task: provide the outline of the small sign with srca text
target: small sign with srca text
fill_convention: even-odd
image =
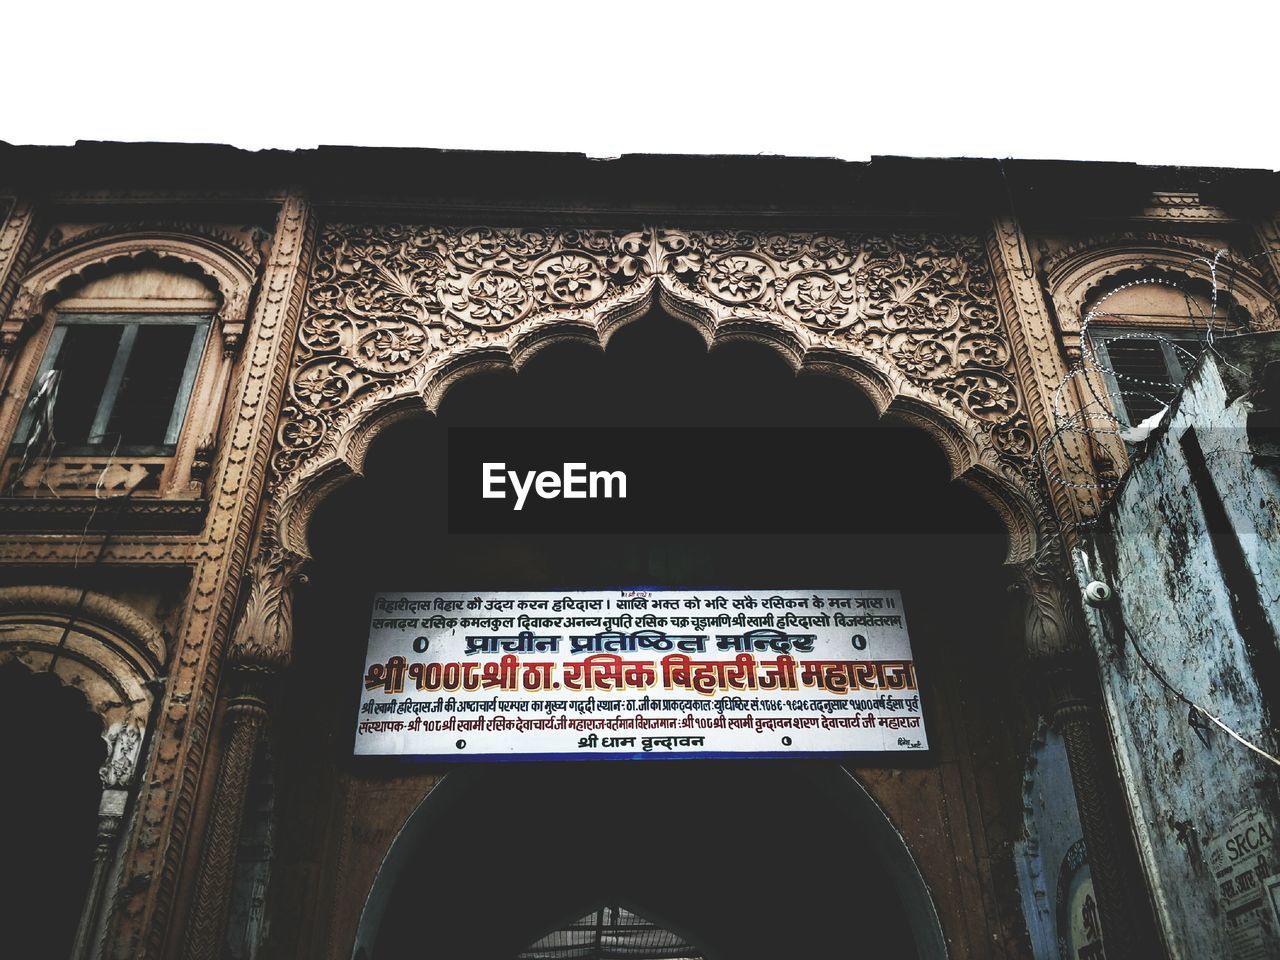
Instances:
[[[354,750],[357,755],[429,757],[444,760],[508,760],[709,757],[786,757],[886,751],[922,751],[928,749],[915,667],[898,590],[646,590],[468,593],[382,593],[374,598]]]

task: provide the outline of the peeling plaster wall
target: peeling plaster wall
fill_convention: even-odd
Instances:
[[[1264,360],[1280,358],[1280,336],[1263,334],[1220,340],[1221,359],[1205,354],[1161,430],[1150,438],[1100,523],[1076,558],[1081,587],[1093,579],[1108,582],[1116,592],[1109,604],[1085,611],[1091,638],[1097,652],[1109,719],[1142,854],[1171,956],[1182,958],[1280,957],[1280,937],[1267,879],[1280,873],[1280,864],[1269,844],[1247,851],[1252,876],[1239,881],[1244,859],[1232,870],[1225,844],[1244,830],[1243,817],[1258,825],[1280,823],[1277,768],[1205,721],[1200,731],[1187,720],[1191,708],[1169,691],[1143,662],[1133,642],[1174,687],[1269,753],[1277,753],[1272,711],[1277,690],[1270,689],[1280,613],[1280,490],[1274,465],[1256,458],[1246,426],[1254,405],[1246,384],[1259,382]],[[1228,911],[1256,898],[1223,892],[1223,882],[1258,885],[1264,925],[1237,916],[1234,936]],[[1231,523],[1213,523],[1215,493]],[[1187,443],[1193,435],[1203,453],[1203,470]],[[1244,563],[1231,563],[1231,540]]]

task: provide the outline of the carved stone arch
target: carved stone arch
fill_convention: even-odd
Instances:
[[[1136,235],[1127,234],[1095,238],[1069,247],[1043,263],[1062,333],[1072,338],[1079,335],[1087,305],[1138,270],[1172,277],[1176,281],[1212,289],[1214,271],[1211,266],[1215,255],[1224,245],[1206,240],[1159,235]],[[1276,306],[1267,292],[1262,275],[1247,262],[1233,256],[1224,256],[1218,262],[1216,270],[1219,294],[1229,291],[1236,303],[1248,313],[1252,327],[1262,329],[1274,327],[1278,322]]]
[[[33,265],[19,287],[10,318],[26,324],[37,318],[55,302],[89,281],[113,272],[144,265],[162,265],[201,279],[216,293],[219,303],[217,318],[224,324],[244,324],[257,268],[239,251],[200,234],[149,230],[104,237],[95,236],[61,249]]]
[[[709,347],[744,339],[774,348],[794,370],[840,375],[866,392],[879,412],[927,430],[942,446],[954,474],[979,491],[997,510],[1010,533],[1010,561],[1026,560],[1038,547],[1033,443],[1007,337],[1001,326],[984,248],[978,238],[697,232],[650,228],[631,231],[331,225],[321,239],[288,382],[272,466],[270,531],[285,549],[305,557],[307,519],[326,493],[361,470],[365,450],[386,416],[436,410],[450,385],[473,372],[518,367],[549,344],[569,340],[604,346],[614,331],[656,306],[695,327]]]
[[[155,694],[153,689],[167,656],[164,636],[154,624],[125,604],[105,595],[68,586],[0,586],[0,662],[18,662],[34,672],[52,672],[64,685],[79,691],[102,722],[102,735],[108,749],[101,775],[105,789],[127,788],[138,771],[140,751]]]

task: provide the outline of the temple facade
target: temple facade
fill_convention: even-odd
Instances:
[[[0,710],[6,711],[2,936],[17,957],[376,958],[407,955],[732,957],[814,953],[931,958],[1266,956],[1275,943],[1271,861],[1274,625],[1275,459],[1266,407],[1280,293],[1280,183],[1268,172],[1087,163],[572,156],[333,148],[258,154],[211,146],[81,144],[71,148],[0,148],[0,481]],[[370,603],[378,590],[484,590],[726,585],[893,587],[906,597],[930,742],[921,755],[592,764],[396,762],[352,755]],[[812,498],[758,505],[842,532],[781,539],[469,537],[448,532],[443,431],[454,425],[851,426],[868,436],[859,478],[813,477]],[[1243,441],[1205,444],[1235,466],[1221,516],[1247,516],[1255,535],[1237,552],[1178,552],[1179,576],[1147,578],[1173,555],[1138,538],[1169,512],[1148,440],[1201,419]],[[1161,655],[1182,642],[1157,604],[1131,602],[1122,579],[1217,624],[1190,654],[1231,669],[1145,671],[1096,582],[1121,596],[1126,624]],[[1185,507],[1182,539],[1222,535],[1221,517]],[[746,461],[803,470],[801,452],[743,450]],[[1169,685],[1237,734],[1233,740],[1174,697]],[[1249,610],[1231,600],[1251,574],[1258,588]],[[1199,770],[1240,788],[1200,789]],[[1177,404],[1188,375],[1198,384],[1195,403]],[[1225,864],[1234,852],[1252,858],[1253,874]],[[690,483],[716,484],[715,471],[690,470]]]

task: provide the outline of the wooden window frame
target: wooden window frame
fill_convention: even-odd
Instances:
[[[1170,340],[1183,341],[1190,339],[1187,335],[1196,333],[1194,328],[1131,326],[1111,324],[1092,324],[1087,328],[1090,347],[1097,359],[1100,373],[1111,400],[1114,415],[1126,427],[1132,427],[1122,391],[1141,391],[1141,384],[1123,385],[1115,374],[1107,341],[1116,339],[1149,340],[1159,345],[1167,376],[1179,372],[1184,380],[1191,368]],[[1175,390],[1179,384],[1171,381],[1168,386]]]
[[[60,445],[53,451],[55,455],[90,456],[114,453],[131,456],[174,456],[193,388],[208,342],[212,315],[191,313],[59,313],[35,376],[35,385],[54,367],[68,328],[75,326],[110,325],[124,327],[99,401],[86,443]],[[104,439],[107,424],[118,400],[124,371],[130,358],[139,328],[148,325],[184,326],[193,328],[193,334],[162,444],[114,446]],[[35,414],[29,398],[14,435],[13,444],[18,447],[28,441]]]

